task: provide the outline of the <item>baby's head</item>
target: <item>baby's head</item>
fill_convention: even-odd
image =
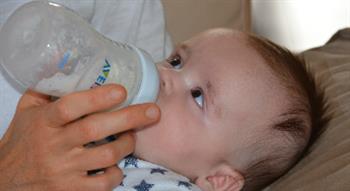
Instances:
[[[314,121],[317,96],[313,82],[300,62],[290,53],[264,40],[239,32],[226,29],[214,29],[205,32],[191,39],[180,44],[171,56],[165,61],[159,65],[161,84],[160,92],[157,102],[162,112],[162,117],[158,123],[136,132],[136,146],[135,155],[141,158],[164,166],[188,177],[204,190],[254,190],[269,183],[290,168],[297,160],[305,148],[309,141]]]

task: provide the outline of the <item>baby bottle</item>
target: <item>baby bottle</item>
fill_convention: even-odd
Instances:
[[[23,87],[32,89],[50,95],[59,97],[74,91],[84,90],[105,84],[114,83],[123,85],[126,89],[128,93],[127,99],[122,106],[139,103],[152,102],[156,99],[159,88],[159,79],[156,67],[150,56],[142,50],[130,44],[124,44],[112,41],[106,38],[93,29],[90,25],[79,16],[72,11],[60,5],[54,3],[42,1],[33,1],[22,6],[14,12],[3,26],[0,33],[0,61],[3,68],[9,75]]]

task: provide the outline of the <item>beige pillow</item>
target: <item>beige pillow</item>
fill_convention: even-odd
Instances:
[[[339,31],[325,46],[303,52],[302,56],[311,70],[315,75],[317,84],[321,87],[325,89],[326,98],[329,103],[329,109],[326,113],[326,116],[330,116],[330,120],[321,136],[309,150],[307,155],[288,173],[279,180],[265,190],[281,191],[296,190],[314,191],[312,190],[339,191],[345,191],[350,190],[350,28]]]

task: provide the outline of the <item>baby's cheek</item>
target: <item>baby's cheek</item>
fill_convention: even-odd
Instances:
[[[190,152],[192,146],[193,138],[191,141],[188,136],[188,131],[185,130],[187,129],[179,128],[182,124],[173,124],[175,123],[167,125],[168,126],[156,133],[159,133],[157,137],[155,137],[155,143],[159,144],[160,150],[162,155],[167,157],[170,161],[172,159],[177,160],[181,160],[183,156],[187,156]]]
[[[182,102],[178,100],[173,100],[170,102],[165,102],[161,100],[158,103],[161,109],[162,115],[160,121],[155,125],[148,129],[147,131],[143,132],[143,136],[148,140],[146,144],[152,144],[152,149],[157,149],[157,154],[162,156],[158,157],[164,157],[171,158],[175,158],[187,155],[189,149],[193,140],[193,134],[198,133],[195,129],[194,120],[193,114],[189,111],[188,107]],[[178,96],[177,99],[181,99]]]

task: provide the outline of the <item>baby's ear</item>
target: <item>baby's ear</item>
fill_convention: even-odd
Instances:
[[[244,179],[242,175],[236,170],[232,168],[228,165],[224,164],[219,166],[214,169],[213,170],[212,174],[206,175],[201,176],[196,179],[195,184],[200,187],[203,191],[238,191],[242,189],[244,184]]]

